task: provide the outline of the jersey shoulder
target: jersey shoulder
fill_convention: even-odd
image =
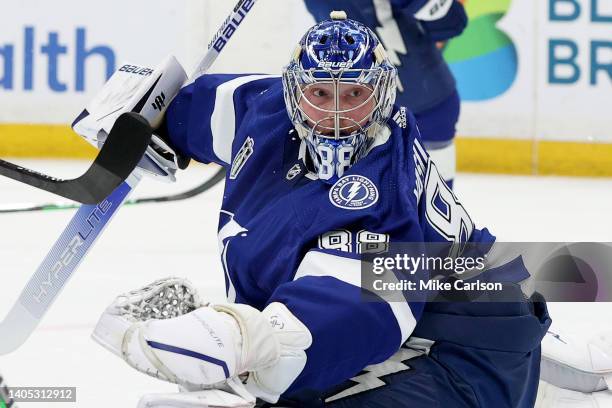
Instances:
[[[226,166],[231,162],[234,142],[244,142],[235,140],[237,133],[254,106],[259,107],[266,104],[256,102],[256,99],[270,89],[282,87],[278,75],[252,74],[205,74],[183,88],[170,104],[166,116],[167,129],[174,146],[184,155],[205,163],[213,162]]]
[[[422,190],[422,179],[420,175],[424,170],[416,171],[417,163],[422,167],[427,163],[426,154],[421,147],[414,117],[407,109],[395,107],[386,125],[377,132],[366,156],[357,161],[330,189],[329,198],[335,206],[352,213],[354,219],[361,219],[365,215],[373,222],[370,231],[387,231],[400,224],[407,230],[409,224],[418,223],[418,199]]]
[[[429,158],[424,147],[415,117],[409,109],[403,106],[395,106],[388,122],[388,125],[391,131],[391,143],[389,147],[390,163],[397,187],[398,192],[410,201],[415,208],[418,206],[420,196],[423,190],[423,185]]]

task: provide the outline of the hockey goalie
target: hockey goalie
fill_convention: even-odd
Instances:
[[[191,283],[179,278],[167,278],[119,297],[103,312],[92,337],[140,372],[180,385],[178,393],[143,396],[140,407],[245,407],[260,406],[333,407],[531,407],[535,403],[540,373],[541,343],[551,323],[543,298],[534,292],[525,297],[519,282],[506,282],[512,296],[505,302],[427,302],[423,299],[366,302],[362,299],[360,245],[366,243],[425,242],[476,243],[492,248],[496,238],[485,228],[476,228],[466,209],[449,189],[423,147],[413,114],[395,103],[397,72],[374,32],[340,12],[333,12],[330,18],[310,28],[298,44],[281,76],[208,74],[183,87],[173,99],[155,133],[163,147],[177,156],[227,167],[225,189],[219,221],[218,236],[228,302],[214,305],[199,297]],[[507,268],[520,268],[515,261]],[[499,261],[491,254],[489,262]]]

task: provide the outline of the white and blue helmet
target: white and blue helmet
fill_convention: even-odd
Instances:
[[[308,30],[297,46],[292,60],[283,70],[283,83],[286,106],[292,122],[301,138],[305,140],[312,163],[321,180],[333,183],[351,166],[365,154],[374,136],[386,122],[391,114],[396,94],[397,71],[388,58],[384,48],[374,33],[366,26],[356,21],[347,19],[345,12],[333,11],[330,19],[317,24]],[[341,107],[339,100],[340,88],[347,84],[367,87],[369,97],[357,106]],[[333,90],[335,103],[330,107],[319,107],[307,97],[305,91],[310,86],[322,84]],[[355,118],[355,113],[363,111],[366,105],[372,109],[365,109],[364,117]]]

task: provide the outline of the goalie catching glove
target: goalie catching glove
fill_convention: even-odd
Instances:
[[[92,335],[93,339],[120,357],[137,370],[160,379],[178,384],[189,390],[223,387],[228,380],[247,373],[246,389],[253,395],[269,402],[276,402],[282,393],[286,391],[307,364],[305,350],[312,344],[312,337],[308,329],[282,303],[272,303],[262,311],[244,304],[206,304],[201,301],[196,291],[187,280],[176,278],[168,278],[156,282],[141,289],[121,295],[106,310],[100,319]]]

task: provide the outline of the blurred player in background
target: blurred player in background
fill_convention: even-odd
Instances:
[[[454,139],[460,111],[460,101],[454,78],[442,56],[439,43],[461,34],[467,24],[467,16],[461,3],[456,0],[441,1],[437,0],[304,0],[307,8],[317,21],[325,19],[331,10],[345,10],[352,18],[365,24],[376,33],[385,47],[393,64],[397,67],[399,80],[397,99],[398,105],[405,106],[414,113],[426,148],[448,185],[452,188],[456,170],[455,146]]]

